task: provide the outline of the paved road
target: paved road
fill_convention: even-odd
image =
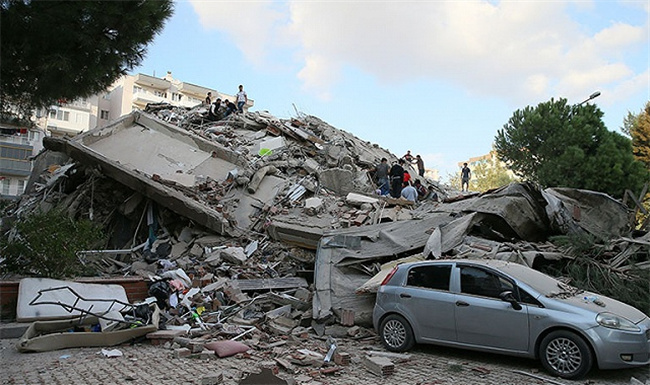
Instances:
[[[264,350],[252,350],[250,355],[221,358],[173,358],[172,349],[145,343],[116,347],[123,353],[123,357],[107,358],[101,354],[101,348],[68,349],[50,352],[25,354],[18,353],[12,345],[18,340],[0,340],[1,384],[97,384],[108,385],[115,384],[162,385],[201,384],[202,377],[223,373],[223,384],[237,384],[250,373],[273,365],[274,357],[286,357],[300,349],[324,352],[326,346],[323,341],[312,338],[302,342]],[[349,340],[338,340],[340,351],[351,354],[352,362],[333,374],[323,374],[320,370],[337,366],[317,368],[312,366],[300,367],[292,374],[281,368],[278,377],[293,380],[295,384],[367,385],[378,384],[413,385],[420,384],[474,385],[503,384],[515,385],[543,384],[543,381],[513,372],[520,371],[568,385],[628,385],[632,376],[650,385],[650,368],[646,367],[629,370],[607,371],[593,371],[582,381],[568,381],[550,377],[542,371],[540,364],[536,361],[429,346],[419,346],[409,354],[413,355],[409,361],[395,363],[395,373],[383,378],[375,375],[366,370],[360,361],[368,350],[383,350],[376,341],[361,343]]]

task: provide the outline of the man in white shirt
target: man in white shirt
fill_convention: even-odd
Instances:
[[[236,99],[238,111],[239,113],[243,113],[243,107],[247,102],[247,95],[245,91],[243,89],[243,85],[239,85],[239,91],[236,95]]]

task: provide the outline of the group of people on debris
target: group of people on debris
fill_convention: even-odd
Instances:
[[[233,113],[243,113],[243,107],[248,101],[247,95],[243,88],[243,85],[239,85],[239,92],[235,95],[236,104],[227,99],[217,98],[213,103],[212,98],[212,93],[208,92],[204,102],[208,107],[208,119],[211,121],[216,121],[224,119]]]
[[[402,197],[415,203],[430,199],[431,200],[438,201],[438,196],[432,185],[425,187],[419,179],[412,180],[410,173],[403,168],[406,163],[417,165],[418,173],[419,177],[424,177],[424,163],[420,155],[412,156],[409,149],[406,155],[401,158],[396,163],[389,167],[387,158],[382,158],[379,164],[374,169],[376,179],[378,187],[378,193],[383,196],[389,195],[394,198],[398,198]]]

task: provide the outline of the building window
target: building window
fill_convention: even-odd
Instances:
[[[133,89],[133,93],[135,94],[139,93],[144,92],[143,88],[138,86],[135,86],[134,84]]]
[[[2,146],[4,147],[0,147],[0,158],[4,158],[16,160],[27,160],[31,155],[31,150],[24,149],[20,148],[14,148],[6,146]]]
[[[175,101],[180,102],[182,99],[182,95],[178,93],[172,93],[172,101]]]
[[[22,195],[24,192],[25,184],[25,180],[20,179],[19,181],[18,179],[18,187],[16,195]]]
[[[162,91],[154,90],[154,95],[159,97],[166,98],[167,96],[167,94],[166,93]]]
[[[50,111],[50,118],[58,120],[67,121],[69,121],[70,117],[70,113],[69,111],[65,111],[58,109],[53,109],[51,110]]]
[[[1,180],[1,191],[3,195],[9,195],[11,182],[11,179],[8,179],[6,178]]]
[[[105,110],[101,110],[100,113],[100,118],[104,120],[108,120],[109,118],[109,111]]]

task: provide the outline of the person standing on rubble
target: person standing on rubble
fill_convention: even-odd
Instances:
[[[412,155],[410,150],[407,150],[407,153],[401,158],[403,159],[410,164],[412,164],[414,159]]]
[[[239,85],[239,91],[236,95],[237,109],[239,113],[243,113],[243,107],[247,102],[248,101],[246,92],[243,89],[243,85]]]
[[[391,188],[390,195],[394,198],[399,198],[401,195],[402,186],[404,175],[404,169],[402,165],[405,163],[404,159],[400,159],[397,163],[392,166],[389,172],[390,179],[391,183]]]
[[[469,181],[471,178],[471,171],[467,164],[468,163],[463,163],[463,167],[461,170],[461,192],[463,191],[467,192],[469,189]]]
[[[212,96],[211,92],[208,92],[206,97],[205,100],[205,104],[208,106],[212,105],[211,104],[211,96]]]
[[[419,154],[417,154],[416,157],[415,162],[417,166],[418,171],[418,175],[421,177],[424,177],[425,169],[423,160]]]
[[[380,163],[375,168],[375,175],[380,192],[382,196],[388,195],[390,189],[389,176],[389,172],[390,170],[386,158],[382,158]]]

